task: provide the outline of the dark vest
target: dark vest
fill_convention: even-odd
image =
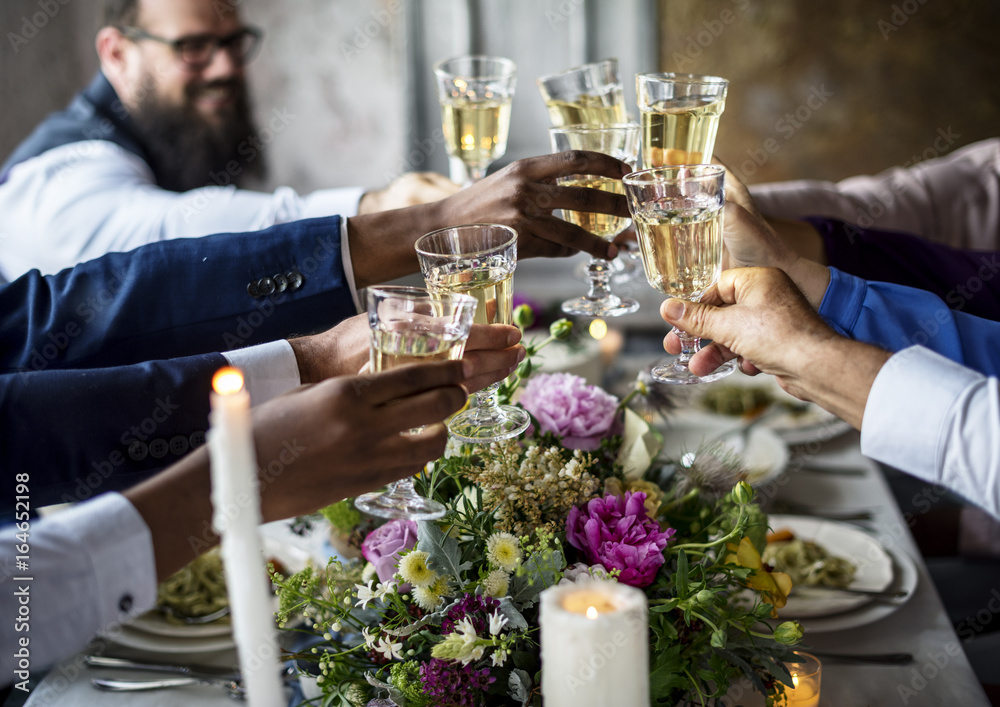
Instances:
[[[0,186],[6,181],[13,166],[38,156],[51,149],[75,142],[98,139],[113,142],[146,162],[150,162],[139,140],[134,136],[127,110],[119,99],[113,88],[102,73],[98,72],[88,87],[76,96],[65,110],[50,114],[15,150],[0,169]],[[150,165],[155,174],[155,167]]]

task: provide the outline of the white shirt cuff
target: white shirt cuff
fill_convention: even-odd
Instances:
[[[224,352],[223,356],[231,366],[239,368],[243,373],[245,386],[250,395],[252,405],[262,404],[298,386],[301,382],[297,360],[290,344],[286,339],[255,346]]]
[[[302,203],[301,219],[341,215],[344,219],[357,215],[361,198],[366,190],[361,187],[344,187],[346,188],[322,189],[301,197]]]
[[[867,456],[934,483],[941,483],[942,457],[954,408],[963,392],[972,384],[982,380],[984,376],[923,347],[913,346],[896,353],[883,366],[872,385],[865,408],[861,431],[861,452]]]

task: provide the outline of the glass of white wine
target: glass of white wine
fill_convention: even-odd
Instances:
[[[434,68],[438,89],[445,143],[449,155],[462,161],[472,182],[478,181],[484,177],[490,164],[505,154],[509,133],[511,106],[516,84],[516,67],[512,61],[501,57],[479,56],[464,56],[441,61]]]
[[[628,121],[625,104],[623,86],[619,74],[617,58],[611,58],[587,64],[536,79],[537,85],[547,108],[552,126],[620,124]]]
[[[476,309],[476,301],[473,297],[459,294],[435,294],[422,288],[398,286],[368,288],[366,296],[371,338],[369,369],[374,372],[385,371],[405,364],[458,359],[462,357]],[[416,493],[412,477],[391,483],[386,491],[369,493],[356,498],[355,505],[364,512],[378,517],[417,520],[430,520],[444,516],[446,506]],[[423,428],[415,428],[405,434],[419,434]]]
[[[516,264],[517,231],[509,227],[496,224],[472,224],[441,229],[427,234],[416,240],[415,247],[427,287],[431,292],[468,294],[478,302],[475,318],[477,324],[511,324],[513,320],[512,279]],[[529,427],[531,417],[520,407],[509,405],[500,406],[496,398],[499,382],[473,395],[468,409],[452,418],[447,425],[453,437],[465,442],[484,444],[517,436]]]
[[[640,128],[635,122],[599,126],[582,125],[548,129],[553,152],[584,150],[602,153],[634,165],[638,157]],[[591,317],[617,317],[637,311],[640,305],[635,299],[617,297],[610,290],[610,280],[613,273],[609,261],[593,257],[589,262],[587,271],[590,287],[587,295],[562,302],[562,310],[568,314]],[[585,212],[562,209],[562,218],[606,240],[611,240],[629,226],[629,218],[595,212]],[[585,187],[624,195],[624,188],[621,180],[596,175],[578,174],[558,178],[557,183],[562,186]]]
[[[707,164],[711,162],[720,118],[724,110],[729,81],[720,77],[670,73],[637,74],[637,98],[642,128],[643,167],[649,168],[673,165]]]
[[[638,236],[646,277],[653,288],[670,297],[696,302],[721,276],[723,249],[723,221],[725,168],[717,165],[683,165],[642,170],[625,176],[623,182]],[[689,359],[700,349],[700,339],[675,328],[682,345],[682,352],[674,361],[654,367],[651,373],[654,379],[669,384],[694,384],[714,381],[731,374],[735,368],[735,361],[730,361],[703,377],[695,376],[688,368]]]

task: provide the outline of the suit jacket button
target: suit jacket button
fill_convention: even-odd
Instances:
[[[290,270],[285,274],[288,279],[289,290],[293,291],[298,290],[302,285],[304,281],[304,276],[296,270]]]
[[[275,284],[276,292],[283,293],[287,288],[289,284],[287,277],[283,274],[279,273],[272,277]]]
[[[189,436],[190,448],[194,449],[204,444],[206,439],[205,431],[198,430],[194,432]]]
[[[275,283],[270,277],[260,278],[257,284],[259,292],[263,296],[269,296],[275,291]]]
[[[172,454],[176,456],[180,456],[187,452],[189,446],[189,442],[187,437],[183,435],[176,435],[170,439],[169,445],[169,449]]]
[[[260,293],[258,289],[258,285],[257,281],[250,281],[247,286],[247,294],[253,298],[260,298]]]
[[[127,593],[122,595],[117,606],[122,613],[127,614],[132,610],[134,604],[134,600],[131,594]]]
[[[152,457],[158,459],[163,458],[167,453],[169,449],[169,446],[166,440],[161,438],[158,438],[151,441],[149,445],[149,452]]]
[[[129,445],[128,452],[130,458],[137,462],[142,461],[147,457],[149,452],[148,447],[144,442],[136,440]]]

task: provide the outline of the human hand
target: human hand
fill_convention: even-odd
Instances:
[[[442,175],[432,172],[410,172],[402,175],[394,180],[384,189],[365,193],[360,200],[358,214],[365,214],[429,203],[443,199],[459,191],[461,187]]]
[[[253,410],[253,420],[257,463],[262,472],[262,512],[266,521],[306,514],[341,499],[357,495],[418,472],[425,463],[443,455],[448,435],[442,420],[462,407],[467,397],[461,385],[464,367],[458,360],[405,366],[381,373],[338,377],[279,397]],[[417,426],[428,425],[421,434],[401,434]],[[282,470],[276,474],[270,473],[274,467]]]
[[[826,342],[839,337],[823,321],[789,277],[778,269],[738,268],[724,272],[715,286],[708,291],[699,303],[670,299],[661,304],[660,312],[664,320],[693,335],[714,340],[691,359],[690,368],[695,375],[705,375],[732,358],[739,358],[741,369],[750,375],[762,371],[778,376],[779,382],[794,394],[804,365],[809,363],[812,351],[822,348]],[[671,332],[664,340],[664,350],[675,354],[680,352],[680,340]]]
[[[489,385],[506,379],[526,356],[525,347],[520,344],[521,332],[517,327],[497,324],[492,325],[472,324],[463,358],[464,368],[464,377],[462,384],[470,394],[481,390]]]
[[[470,223],[496,223],[513,227],[519,234],[518,257],[565,257],[582,250],[599,258],[612,258],[618,253],[615,246],[581,228],[553,215],[553,209],[564,209],[607,213],[625,217],[630,216],[624,196],[589,188],[558,186],[556,178],[577,174],[590,174],[619,178],[634,170],[626,163],[598,152],[568,151],[519,160],[441,202],[441,211],[437,218],[442,226]]]

